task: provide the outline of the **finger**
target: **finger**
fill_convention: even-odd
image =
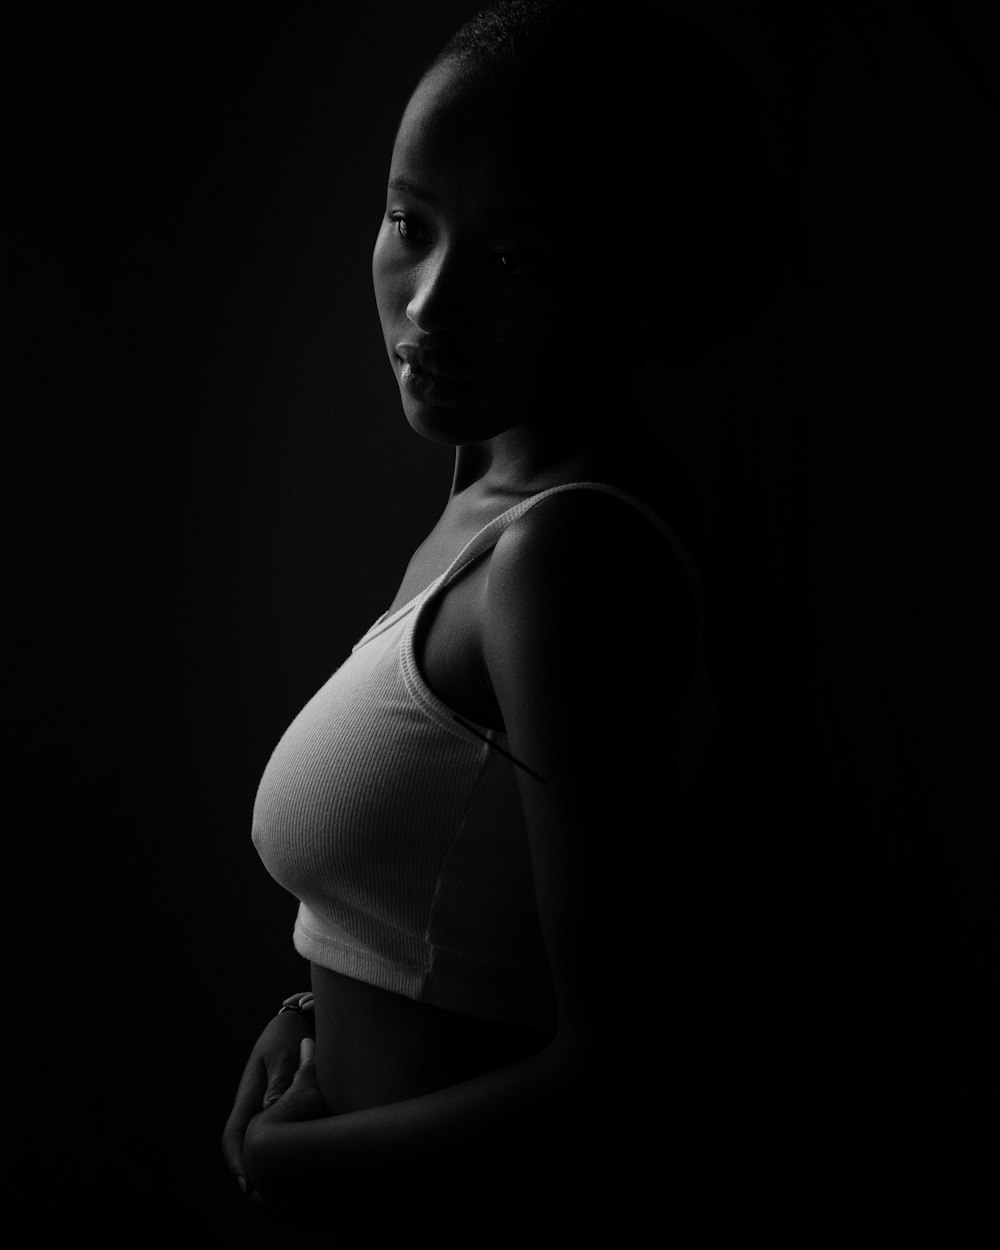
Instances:
[[[223,1132],[220,1144],[225,1165],[243,1195],[247,1196],[251,1190],[246,1175],[243,1155],[246,1132],[245,1128],[228,1123]]]
[[[315,1077],[315,1040],[309,1036],[304,1036],[301,1040],[299,1054],[299,1065],[294,1075],[293,1081],[301,1077]]]
[[[294,993],[281,1002],[283,1006],[291,1006],[296,1005],[305,1006],[305,1000],[311,1001],[313,997],[312,991]]]
[[[304,1037],[300,1044],[300,1061],[289,1088],[299,1088],[306,1085],[317,1085],[316,1069],[314,1057],[315,1051],[315,1041],[310,1037]]]
[[[269,1075],[267,1086],[262,1101],[262,1106],[266,1108],[279,1098],[290,1086],[294,1078],[296,1069],[294,1052],[284,1052],[275,1059],[273,1069]]]
[[[292,1001],[283,1003],[279,1011],[279,1015],[291,1009],[300,1014],[314,1014],[314,1000],[311,993],[300,997],[293,998]]]
[[[246,1130],[231,1123],[227,1123],[221,1139],[221,1149],[226,1166],[243,1192],[247,1193],[247,1185],[244,1172],[243,1155],[243,1143]]]
[[[260,1108],[260,1102],[267,1087],[267,1073],[264,1062],[259,1056],[254,1056],[247,1063],[238,1086],[230,1116],[231,1120],[245,1127]]]
[[[239,1084],[232,1109],[224,1127],[220,1145],[225,1161],[231,1172],[238,1178],[244,1177],[243,1156],[243,1140],[247,1126],[254,1115],[258,1113],[266,1085],[266,1074],[263,1063],[258,1056],[248,1061]]]

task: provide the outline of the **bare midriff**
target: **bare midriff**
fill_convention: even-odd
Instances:
[[[400,1101],[452,1085],[519,1060],[544,1048],[550,1036],[540,1031],[486,1021],[433,1007],[312,964],[316,1041],[315,1056],[319,1086],[332,1115]]]

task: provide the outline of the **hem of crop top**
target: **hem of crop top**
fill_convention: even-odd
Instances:
[[[389,960],[375,953],[369,948],[329,931],[329,923],[318,916],[315,920],[311,909],[301,901],[293,930],[293,945],[302,956],[318,964],[411,997],[417,996],[427,970],[427,958],[413,964]],[[325,933],[317,927],[317,921],[328,929]]]
[[[307,920],[313,916],[307,905],[301,902],[293,933],[293,946],[302,957],[321,967],[428,1006],[496,1023],[545,1030],[555,1027],[555,994],[551,980],[482,964],[474,964],[440,947],[429,948],[429,957],[422,968],[386,960],[365,948],[331,934],[318,932]]]

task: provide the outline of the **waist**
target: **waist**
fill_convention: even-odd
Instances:
[[[539,1030],[492,1022],[431,1006],[312,963],[311,968],[315,1015],[317,1080],[332,1115],[400,1101],[452,1085],[522,1059],[546,1047],[552,1035]]]

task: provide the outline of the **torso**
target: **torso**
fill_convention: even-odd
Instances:
[[[514,1061],[543,1047],[549,1039],[543,1034],[464,1017],[426,1005],[352,979],[313,964],[312,979],[316,1013],[317,1073],[323,1096],[334,1113],[390,1103],[449,1085]],[[429,688],[458,714],[480,725],[503,729],[501,713],[489,683],[482,651],[482,622],[490,555],[488,551],[460,574],[426,606],[415,641],[417,664]],[[410,562],[389,611],[403,607],[440,575],[477,531],[527,495],[507,495],[473,504],[452,500]],[[548,482],[546,486],[573,480],[605,481],[629,492],[673,524],[664,500],[662,482],[637,473],[630,477],[595,471],[589,479],[579,474]]]
[[[429,1006],[314,964],[310,967],[315,1010],[317,1079],[327,1105],[333,1115],[391,1103],[440,1089],[510,1063],[543,1049],[551,1038],[542,1032],[484,1021]]]

